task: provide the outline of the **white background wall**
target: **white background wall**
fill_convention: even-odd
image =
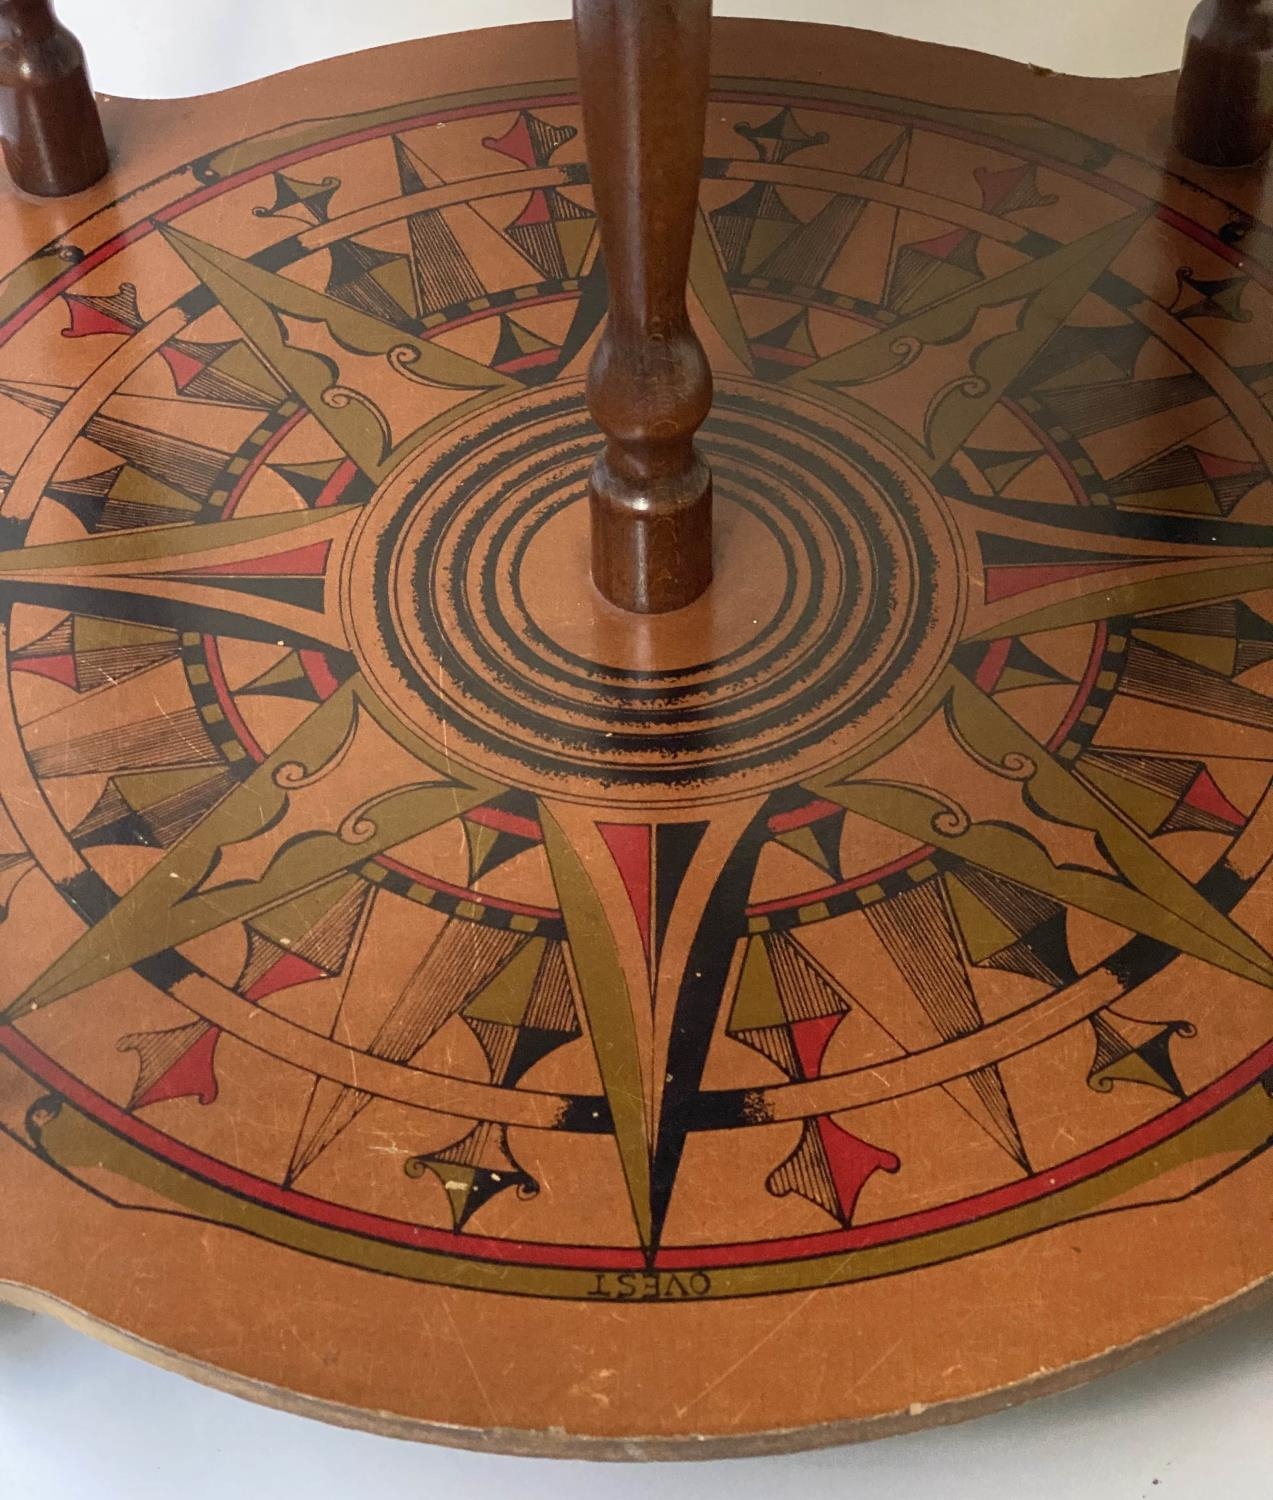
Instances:
[[[222,88],[308,61],[417,36],[570,15],[570,0],[58,0],[58,12],[77,31],[89,52],[97,88],[106,93],[160,97]],[[1064,71],[1117,75],[1164,71],[1178,66],[1184,24],[1196,0],[716,0],[717,14],[818,21],[888,30],[894,34],[971,47]]]
[[[37,1495],[49,1500],[236,1500],[441,1496],[477,1500],[496,1492],[528,1500],[773,1500],[779,1493],[811,1500],[864,1496],[877,1500],[1227,1500],[1273,1498],[1273,1305],[1255,1314],[1120,1376],[977,1423],[849,1450],[722,1464],[603,1468],[452,1453],[345,1432],[252,1406],[140,1364],[42,1318],[0,1307],[0,1500]],[[412,36],[568,14],[567,0],[109,0],[59,0],[59,11],[86,43],[99,89],[119,94],[170,95],[221,88],[306,61]],[[1190,0],[718,0],[717,12],[883,26],[895,33],[972,46],[1063,70],[1116,75],[1175,67]]]

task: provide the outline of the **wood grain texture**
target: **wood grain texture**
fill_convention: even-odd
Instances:
[[[180,104],[106,102],[116,173],[75,203],[14,199],[0,220],[0,1174],[4,1293],[238,1394],[381,1432],[497,1450],[629,1458],[782,1451],[960,1419],[1114,1369],[1268,1295],[1270,1174],[1273,557],[1273,239],[1264,176],[1185,167],[1169,145],[1173,78],[1090,83],[858,32],[718,22],[688,306],[718,392],[697,440],[714,473],[716,582],[684,610],[636,617],[589,588],[589,474],[597,444],[583,389],[607,305],[568,26],[530,27],[393,48]]]

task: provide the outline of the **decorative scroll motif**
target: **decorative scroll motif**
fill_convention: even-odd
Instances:
[[[207,1218],[389,1273],[538,1296],[596,1298],[613,1272],[721,1297],[895,1273],[1108,1210],[1197,1192],[1268,1143],[1273,966],[1264,912],[1273,771],[1273,299],[1267,267],[1241,264],[1228,209],[1196,193],[1197,222],[1135,197],[1106,147],[1039,122],[863,101],[829,88],[796,99],[732,93],[714,108],[692,278],[698,328],[716,367],[718,403],[703,433],[726,548],[712,595],[634,636],[587,593],[583,494],[594,447],[581,380],[606,299],[575,102],[495,100],[454,132],[446,99],[238,145],[196,167],[215,216],[174,201],[109,255],[38,254],[0,286],[0,592],[5,689],[0,697],[0,1051],[35,1079],[40,1104],[3,1127],[113,1201]]]

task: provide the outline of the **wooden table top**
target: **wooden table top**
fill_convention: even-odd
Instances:
[[[964,53],[830,28],[720,21],[691,300],[718,387],[701,445],[716,474],[717,584],[682,613],[634,622],[587,585],[585,480],[594,447],[581,382],[606,305],[565,26],[536,26],[437,39],[311,67],[208,99],[105,105],[118,170],[98,190],[65,203],[8,202],[0,219],[0,1168],[2,1292],[240,1394],[395,1434],[527,1452],[680,1457],[848,1440],[973,1414],[1113,1368],[1260,1295],[1273,1271],[1273,800],[1273,231],[1264,176],[1189,168],[1166,145],[1172,80],[1076,82]]]

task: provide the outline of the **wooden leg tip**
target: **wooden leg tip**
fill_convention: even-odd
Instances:
[[[686,607],[705,592],[713,580],[712,537],[712,488],[710,474],[704,469],[698,492],[692,502],[669,509],[640,510],[614,501],[593,485],[591,490],[592,518],[592,570],[597,589],[614,606],[638,614],[663,614]]]

